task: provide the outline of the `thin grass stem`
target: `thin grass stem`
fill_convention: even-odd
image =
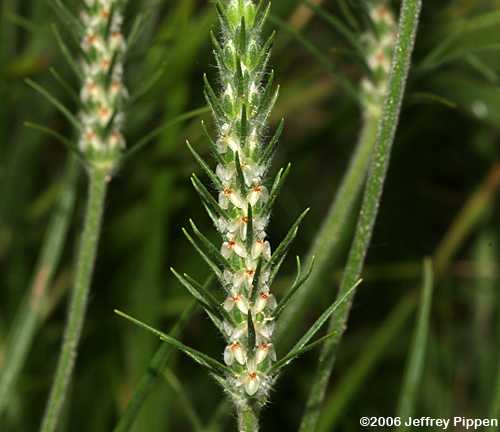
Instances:
[[[109,176],[108,170],[97,167],[89,167],[89,192],[82,236],[78,252],[75,279],[68,310],[68,314],[63,343],[59,358],[56,372],[46,409],[41,428],[41,432],[52,432],[56,430],[71,379],[86,313],[91,282],[94,269],[100,231]]]
[[[354,239],[351,248],[338,296],[343,296],[349,288],[353,286],[360,277],[376,220],[384,183],[388,169],[393,142],[397,128],[414,46],[422,3],[422,0],[405,0],[402,5],[399,26],[399,34],[394,53],[393,63],[388,86],[388,91],[380,123],[369,175]],[[353,291],[349,299],[331,319],[329,328],[329,332],[336,331],[336,335],[325,342],[321,353],[317,372],[307,404],[306,409],[300,428],[301,432],[315,430],[331,373],[336,355],[336,351],[345,330],[355,291]]]

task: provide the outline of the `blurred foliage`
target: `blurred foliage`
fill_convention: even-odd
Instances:
[[[500,2],[492,0],[436,0],[425,2],[414,62],[381,209],[367,263],[364,286],[356,301],[327,400],[342,400],[341,410],[335,413],[339,431],[357,431],[359,416],[395,415],[415,319],[388,320],[419,287],[423,256],[437,256],[445,238],[450,246],[436,276],[428,347],[421,390],[417,397],[416,415],[483,417],[500,413],[500,360],[499,231],[498,218],[500,95]],[[158,345],[157,340],[117,318],[112,312],[117,307],[159,328],[169,329],[191,301],[167,269],[173,264],[203,280],[209,272],[180,233],[190,216],[207,232],[215,233],[187,179],[197,167],[184,143],[187,137],[201,153],[209,153],[197,118],[164,130],[154,141],[127,161],[111,186],[87,321],[62,431],[111,431]],[[48,72],[51,66],[73,83],[77,83],[57,46],[49,25],[56,19],[46,2],[33,0],[3,0],[0,6],[0,365],[4,354],[3,342],[15,311],[27,289],[50,212],[58,196],[57,181],[64,166],[66,149],[51,138],[24,127],[24,121],[35,121],[69,134],[70,126],[51,106],[23,83],[28,76],[42,83],[71,107],[72,99]],[[272,119],[286,118],[286,127],[276,158],[276,166],[292,160],[293,170],[274,211],[270,232],[272,244],[278,243],[302,207],[312,208],[292,252],[305,255],[334,195],[355,144],[362,119],[355,101],[339,84],[339,76],[355,85],[364,72],[344,37],[298,0],[275,1],[272,14],[294,29],[294,34],[279,28],[272,61],[282,92]],[[139,12],[147,13],[141,36],[128,61],[127,87],[137,89],[161,69],[162,73],[150,91],[130,107],[126,126],[129,145],[178,115],[203,106],[202,73],[215,74],[209,32],[215,23],[213,4],[203,1],[166,2],[146,0],[129,5],[129,27]],[[0,431],[36,431],[53,374],[65,316],[65,297],[57,294],[68,290],[85,188],[80,184],[77,213],[52,292],[58,303],[39,333],[5,416],[0,419]],[[219,408],[224,415],[223,394],[205,373],[184,357],[177,357],[145,406],[134,431],[192,431],[192,407],[207,425]],[[318,355],[314,351],[300,360],[278,382],[272,404],[264,413],[264,430],[296,430]],[[205,317],[198,313],[189,323],[182,338],[202,351],[218,356],[223,344]],[[343,260],[331,264],[331,276],[313,302],[305,320],[289,328],[295,338],[334,298]],[[351,4],[354,15],[362,16],[362,1],[324,2],[323,7],[344,21],[340,4]],[[279,296],[293,274],[293,259],[289,259],[275,287]],[[215,430],[235,430],[230,412]],[[299,40],[297,34],[324,55],[320,59]],[[344,227],[346,248],[356,220]],[[382,332],[393,322],[389,336]],[[325,68],[325,57],[335,68]],[[186,399],[193,406],[186,411]]]

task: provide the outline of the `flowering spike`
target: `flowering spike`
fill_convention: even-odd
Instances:
[[[124,120],[124,106],[128,93],[123,83],[123,64],[127,47],[125,39],[121,31],[123,20],[123,12],[124,2],[119,0],[85,0],[86,7],[81,13],[81,20],[83,31],[81,42],[81,49],[83,53],[83,58],[81,66],[82,85],[80,96],[82,103],[82,109],[80,113],[80,121],[83,127],[79,143],[80,150],[90,163],[107,166],[114,168],[125,146],[125,140],[122,134]]]
[[[387,87],[393,50],[396,42],[397,34],[397,24],[392,12],[387,4],[386,0],[374,2],[369,8],[369,15],[372,24],[373,30],[363,35],[362,44],[365,51],[368,66],[371,73],[371,77],[364,78],[361,82],[361,87],[366,107],[366,113],[370,115],[375,114],[379,115],[383,102]]]
[[[189,239],[218,277],[224,290],[222,333],[226,340],[223,356],[224,362],[231,371],[222,383],[239,409],[243,406],[262,407],[267,401],[275,377],[268,372],[276,359],[272,341],[275,324],[276,299],[270,290],[271,283],[280,266],[306,212],[301,215],[277,250],[272,254],[266,231],[273,204],[290,169],[290,165],[278,173],[270,191],[264,180],[273,154],[283,129],[283,120],[279,125],[275,134],[267,144],[263,136],[267,127],[266,122],[278,96],[279,87],[274,85],[274,72],[266,73],[273,36],[262,42],[261,30],[269,11],[269,2],[260,2],[258,6],[251,0],[218,0],[216,4],[221,31],[218,41],[212,34],[215,56],[218,67],[220,88],[215,89],[204,75],[204,93],[213,114],[217,137],[213,140],[202,124],[218,166],[212,171],[188,143],[190,151],[212,181],[217,193],[217,199],[193,174],[192,181],[222,238],[220,254],[192,224],[194,231],[204,250],[186,233]],[[190,282],[188,287],[199,298],[200,291]]]

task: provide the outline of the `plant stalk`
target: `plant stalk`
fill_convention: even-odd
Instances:
[[[70,154],[62,181],[62,189],[56,207],[53,211],[51,218],[32,281],[30,290],[26,297],[21,304],[8,336],[5,363],[0,374],[0,415],[7,406],[10,399],[12,390],[17,378],[23,367],[37,331],[46,314],[48,290],[60,261],[66,238],[74,206],[79,165],[77,159]]]
[[[238,421],[238,432],[259,432],[259,420],[260,410],[257,408],[248,404],[242,405],[244,406],[236,405]]]
[[[360,278],[366,255],[372,236],[373,230],[377,216],[384,183],[388,169],[392,147],[399,119],[407,77],[409,72],[422,2],[421,0],[406,0],[402,3],[398,38],[394,52],[394,56],[383,113],[381,118],[371,166],[364,195],[355,235],[350,251],[339,291],[339,298],[345,295],[348,291]],[[318,368],[308,400],[305,413],[300,428],[300,432],[307,432],[315,430],[336,356],[336,351],[345,330],[355,292],[353,290],[349,298],[331,318],[328,332],[337,332],[334,336],[325,342],[321,353]]]
[[[41,428],[41,432],[55,432],[71,379],[88,303],[89,292],[95,261],[108,182],[109,169],[99,166],[90,166],[89,171],[89,190],[82,236],[78,252],[76,270],[73,288],[69,305],[68,315],[63,342],[54,379]]]

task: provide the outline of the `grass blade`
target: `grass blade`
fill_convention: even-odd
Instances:
[[[432,262],[427,258],[424,263],[424,277],[421,298],[421,303],[411,349],[399,402],[398,415],[403,420],[403,424],[399,428],[400,431],[409,429],[404,426],[406,419],[413,414],[415,404],[422,373],[426,350],[429,330],[433,288],[433,275]]]

